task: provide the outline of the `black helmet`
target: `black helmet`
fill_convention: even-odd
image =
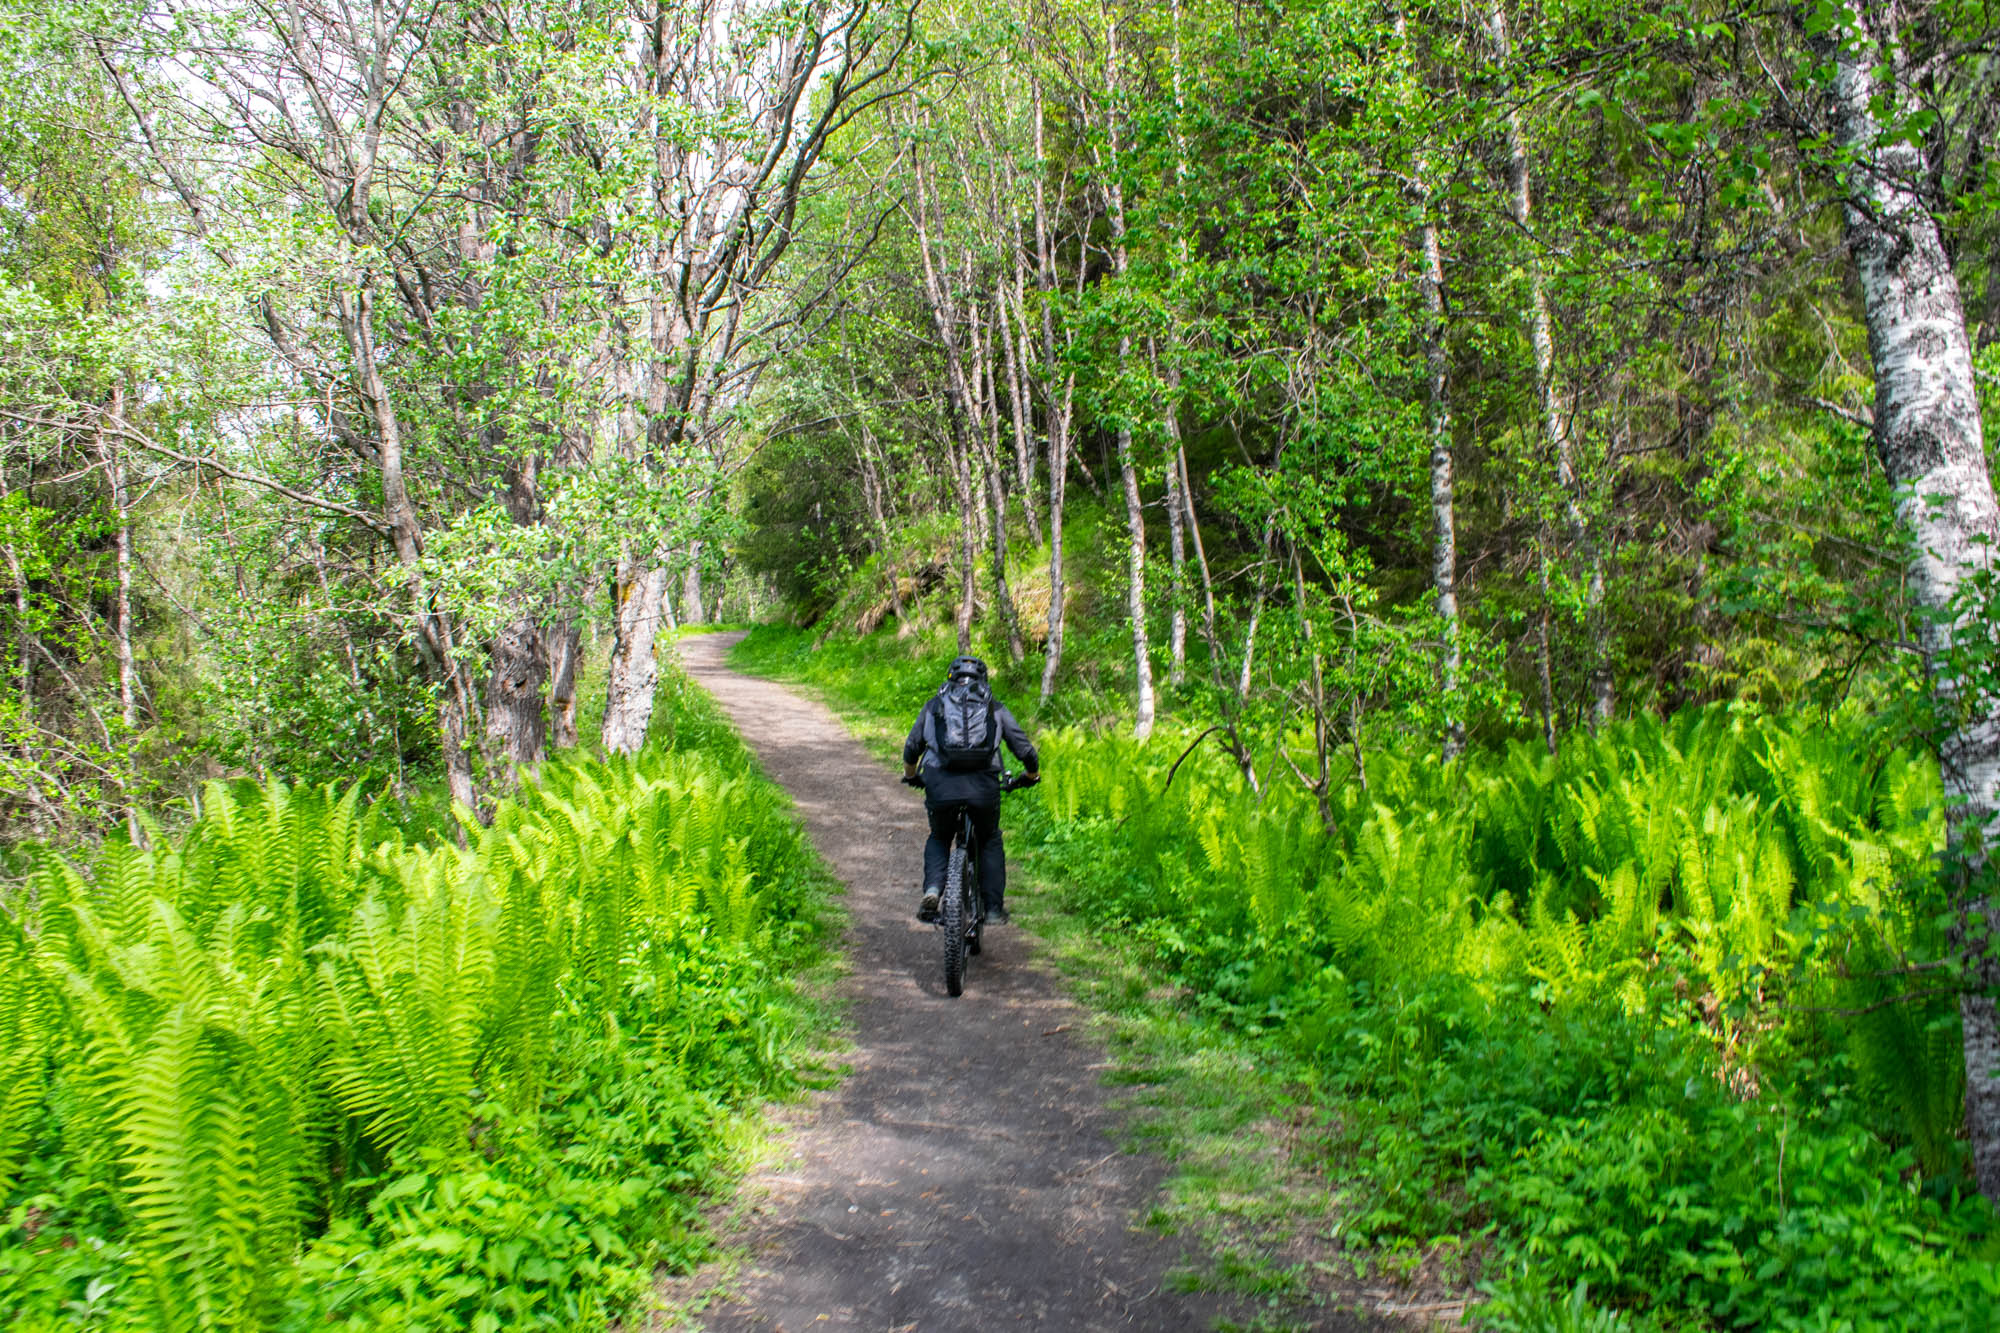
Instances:
[[[973,679],[983,683],[988,680],[988,668],[982,660],[975,657],[959,656],[952,661],[947,672],[947,681],[954,681],[962,679]]]

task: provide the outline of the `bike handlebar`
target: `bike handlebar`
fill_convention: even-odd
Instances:
[[[1001,791],[1008,792],[1023,789],[1037,785],[1041,780],[1040,773],[1003,773],[1000,782]],[[899,779],[902,784],[914,788],[922,788],[924,784],[921,776],[904,776]]]

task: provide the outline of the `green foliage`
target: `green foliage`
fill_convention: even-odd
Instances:
[[[760,624],[733,650],[731,662],[742,669],[797,680],[832,690],[841,701],[891,725],[906,729],[920,704],[941,685],[945,668],[957,651],[948,628],[898,639],[886,634],[865,641],[839,635],[822,639],[810,632]],[[1003,650],[976,639],[972,649],[989,663],[994,694],[1022,717],[1032,716],[1038,662],[1009,663]]]
[[[1562,1298],[1497,1289],[1500,1328],[1627,1328],[1615,1308],[1750,1327],[1817,1327],[1832,1315],[1883,1328],[1920,1304],[1945,1327],[1977,1327],[2000,1270],[1978,1255],[1991,1215],[1969,1190],[1952,1122],[1961,1092],[1955,1009],[1946,998],[1908,995],[1911,965],[1943,949],[1933,859],[1944,843],[1936,768],[1873,740],[1859,720],[1752,716],[1714,708],[1622,723],[1574,740],[1557,759],[1527,744],[1445,765],[1409,749],[1371,760],[1365,789],[1348,773],[1328,835],[1297,792],[1250,797],[1219,752],[1199,751],[1163,781],[1183,738],[1141,747],[1111,735],[1044,733],[1045,798],[1021,816],[1078,913],[1137,942],[1198,1005],[1306,1057],[1341,1118],[1331,1170],[1347,1192],[1344,1226],[1362,1242],[1485,1238],[1502,1272],[1519,1265]]]
[[[1115,732],[1068,727],[1038,733],[1046,782],[1014,815],[1010,847],[1028,850],[1075,917],[1129,948],[1200,1015],[1268,1042],[1274,1058],[1297,1062],[1330,1127],[1329,1173],[1350,1244],[1483,1251],[1492,1302],[1484,1316],[1496,1329],[1895,1328],[1917,1307],[1940,1328],[1982,1327],[2000,1274],[1986,1245],[1992,1214],[1970,1189],[1957,1123],[1963,1080],[1955,1002],[1920,965],[1943,955],[1942,796],[1934,762],[1892,746],[1859,714],[1764,714],[1712,707],[1575,734],[1556,758],[1534,743],[1474,752],[1447,766],[1419,738],[1373,745],[1364,788],[1350,767],[1336,775],[1331,831],[1299,787],[1248,793],[1226,754],[1182,731],[1140,745]],[[892,695],[914,685],[886,663],[869,678],[866,646],[836,639],[810,657],[773,634],[760,647],[766,665],[804,672],[868,714],[893,722]]]
[[[1481,1326],[1497,1333],[1633,1333],[1658,1326],[1648,1321],[1637,1321],[1627,1313],[1600,1308],[1590,1300],[1589,1282],[1581,1280],[1565,1295],[1551,1295],[1544,1286],[1525,1271],[1518,1280],[1497,1286],[1481,1312]]]
[[[205,745],[214,758],[240,771],[273,772],[298,782],[409,786],[411,779],[434,771],[437,763],[436,700],[422,678],[411,646],[397,643],[389,626],[352,620],[332,633],[325,624],[312,624],[303,605],[272,614],[269,608],[233,607],[219,615],[237,632],[208,653],[211,676],[201,685]]]
[[[600,1328],[642,1292],[652,1266],[699,1253],[692,1203],[715,1168],[721,1128],[738,1108],[791,1082],[791,1046],[802,1016],[786,999],[788,974],[814,938],[812,863],[775,790],[756,776],[711,714],[668,698],[659,741],[633,760],[551,764],[466,847],[410,837],[351,789],[211,784],[184,839],[145,851],[117,842],[87,872],[50,858],[11,905],[0,937],[1,1195],[9,1211],[0,1244],[0,1316],[16,1327]]]

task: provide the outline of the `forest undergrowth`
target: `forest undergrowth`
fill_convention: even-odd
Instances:
[[[1153,981],[1145,1002],[1257,1054],[1262,1089],[1289,1088],[1316,1132],[1297,1137],[1331,1196],[1321,1226],[1367,1267],[1436,1260],[1481,1288],[1475,1319],[1488,1329],[1841,1329],[1987,1329],[2000,1284],[1991,1212],[1970,1185],[1959,1127],[1963,1075],[1955,1001],[1926,965],[1944,953],[1944,899],[1933,868],[1944,837],[1935,762],[1892,744],[1859,713],[1762,712],[1713,706],[1567,736],[1558,758],[1531,741],[1475,750],[1448,767],[1423,743],[1382,738],[1337,787],[1329,829],[1304,791],[1278,782],[1258,800],[1217,747],[1184,728],[1165,727],[1147,743],[1079,724],[1039,730],[1046,783],[1008,811],[1010,846],[1051,889],[1057,909]],[[745,666],[812,682],[860,716],[897,730],[930,686],[931,656],[892,641],[760,629],[738,652]]]
[[[19,1330],[345,1329],[600,1330],[642,1306],[657,1268],[686,1266],[708,1250],[698,1208],[724,1174],[753,1106],[817,1077],[803,1044],[820,1021],[794,991],[795,974],[823,952],[825,878],[775,787],[763,778],[709,699],[669,667],[647,749],[629,760],[553,759],[462,848],[437,828],[410,828],[356,788],[212,783],[186,833],[145,850],[114,841],[86,866],[47,857],[0,916],[0,1325]]]

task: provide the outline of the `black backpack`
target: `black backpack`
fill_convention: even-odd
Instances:
[[[941,767],[951,772],[971,772],[991,770],[998,755],[1000,738],[995,712],[996,705],[985,682],[972,678],[957,678],[939,690],[932,722],[931,746]]]

